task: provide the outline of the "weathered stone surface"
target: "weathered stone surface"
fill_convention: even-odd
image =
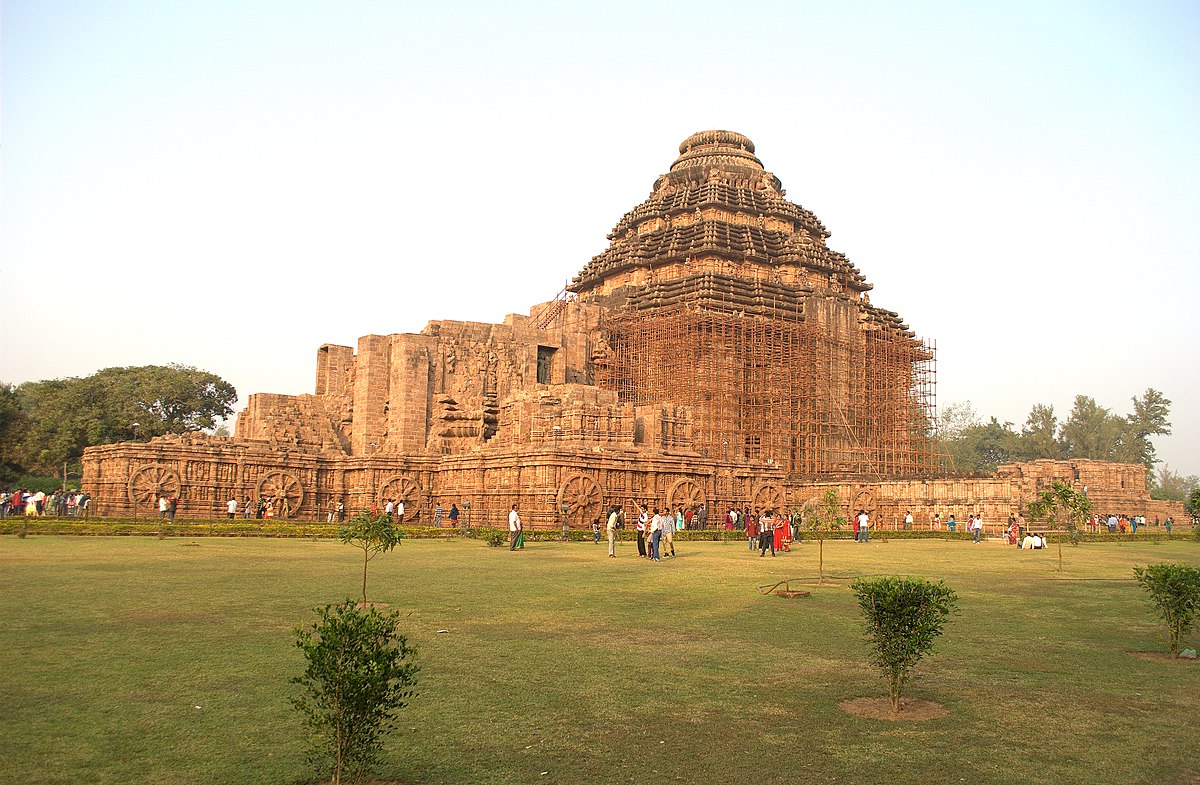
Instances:
[[[764,169],[749,138],[726,131],[704,131],[685,140],[671,169],[655,181],[650,198],[624,216],[610,234],[610,247],[590,261],[561,297],[497,324],[434,320],[419,334],[363,335],[356,348],[326,344],[318,349],[314,395],[251,395],[232,438],[178,437],[92,448],[84,454],[84,482],[101,514],[152,515],[158,493],[180,496],[179,515],[219,517],[228,499],[271,497],[290,518],[321,519],[340,501],[350,511],[403,499],[407,520],[431,521],[433,505],[457,503],[473,525],[501,525],[514,502],[532,527],[587,526],[610,503],[708,507],[714,526],[730,507],[799,509],[832,486],[850,509],[865,508],[891,523],[910,509],[918,520],[977,512],[996,525],[1055,478],[1087,489],[1099,507],[1134,514],[1173,514],[1147,498],[1142,467],[1083,461],[1007,464],[991,478],[948,478],[932,434],[934,352],[893,312],[871,305],[866,277],[842,254],[827,248],[828,231],[812,213],[786,200],[780,180]]]

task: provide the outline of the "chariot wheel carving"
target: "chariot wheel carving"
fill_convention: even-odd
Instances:
[[[181,491],[181,485],[178,473],[172,469],[159,465],[149,465],[137,469],[130,477],[128,484],[128,493],[130,501],[135,507],[148,506],[152,510],[156,509],[158,499],[162,496],[179,498]]]
[[[582,522],[590,521],[600,516],[603,510],[603,489],[593,477],[582,474],[577,474],[568,478],[560,488],[557,500],[559,509],[569,520],[578,519]]]
[[[706,502],[706,495],[702,487],[692,479],[682,479],[675,483],[668,492],[667,498],[671,509],[695,509]]]
[[[378,499],[378,504],[382,509],[389,499],[396,502],[404,501],[405,511],[402,520],[415,520],[418,515],[421,501],[424,493],[422,486],[415,480],[408,476],[397,475],[389,478],[381,484]]]
[[[859,510],[863,510],[873,517],[876,512],[876,501],[873,493],[867,489],[861,489],[854,496],[850,508],[850,514],[853,515]]]
[[[260,480],[257,487],[259,496],[273,501],[275,505],[276,516],[283,519],[291,518],[299,509],[304,499],[304,489],[300,480],[294,475],[283,471],[273,470],[267,472]]]
[[[752,510],[764,511],[769,510],[774,510],[778,512],[783,512],[784,502],[784,493],[778,484],[768,483],[758,487],[752,495],[751,502]]]

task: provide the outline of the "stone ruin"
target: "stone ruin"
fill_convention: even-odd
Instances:
[[[871,285],[849,258],[825,245],[830,234],[813,213],[787,200],[779,178],[764,169],[749,138],[728,131],[703,131],[686,138],[671,169],[656,180],[649,197],[618,221],[607,249],[591,260],[557,298],[496,324],[433,320],[419,334],[364,335],[356,347],[325,345],[317,349],[315,391],[310,395],[252,394],[229,439],[196,434],[90,448],[84,453],[84,484],[101,515],[153,516],[158,495],[178,496],[181,517],[223,517],[226,499],[272,498],[281,518],[320,520],[340,502],[349,512],[404,500],[406,521],[432,523],[434,505],[459,504],[463,525],[503,525],[511,504],[518,504],[527,525],[537,528],[587,527],[612,504],[708,508],[714,524],[731,506],[796,510],[835,487],[848,510],[863,508],[891,523],[911,510],[918,520],[977,512],[997,524],[1055,478],[1088,489],[1101,508],[1148,515],[1182,514],[1149,499],[1142,466],[1081,460],[1004,465],[994,476],[956,477],[946,465],[935,435],[935,347],[917,337],[896,313],[871,304]]]

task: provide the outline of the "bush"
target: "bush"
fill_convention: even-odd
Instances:
[[[377,762],[384,736],[396,727],[396,715],[413,696],[418,668],[412,661],[417,653],[397,631],[399,612],[383,614],[373,608],[361,610],[349,598],[338,605],[329,605],[317,610],[321,620],[295,629],[295,645],[302,650],[308,664],[303,674],[289,681],[302,687],[305,693],[290,700],[303,715],[311,734],[309,760],[323,777],[332,763],[332,783],[340,785],[343,775],[359,777]]]
[[[941,581],[935,583],[927,580],[885,576],[874,578],[857,579],[851,586],[867,622],[867,637],[873,648],[870,662],[882,670],[888,683],[892,712],[899,712],[901,692],[915,666],[931,648],[957,602],[957,595]]]
[[[1156,607],[1167,626],[1170,652],[1173,657],[1178,657],[1181,638],[1190,631],[1200,610],[1200,568],[1176,563],[1160,563],[1134,568],[1135,577],[1140,586],[1150,594],[1152,604]]]
[[[484,530],[483,534],[487,544],[491,547],[499,547],[506,541],[506,537],[498,530],[490,529],[488,530]]]
[[[338,530],[338,540],[344,544],[350,544],[362,550],[364,554],[363,569],[363,603],[367,604],[367,582],[369,561],[379,554],[391,551],[398,545],[403,534],[397,530],[393,524],[392,516],[364,510],[354,516]]]

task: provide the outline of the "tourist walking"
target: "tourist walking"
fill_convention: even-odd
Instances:
[[[758,535],[758,542],[760,553],[760,558],[764,556],[767,549],[769,548],[773,557],[777,556],[776,555],[774,544],[774,530],[773,521],[768,513],[763,514],[757,521]],[[750,523],[748,520],[748,527]]]
[[[522,523],[518,511],[517,504],[513,503],[509,515],[510,547],[510,551],[516,550],[518,546],[518,537],[522,530]]]
[[[451,528],[456,528],[460,513],[455,503],[452,503],[452,506],[448,516]]]
[[[227,502],[227,519],[235,519],[239,505],[235,497],[231,497]]]
[[[973,537],[973,543],[979,543],[983,527],[981,515],[975,514],[971,525]]]
[[[671,557],[675,557],[675,551],[673,543],[675,533],[678,528],[681,515],[677,512],[676,516],[672,517],[669,513],[662,517],[662,538],[665,543],[663,550],[669,549]]]

